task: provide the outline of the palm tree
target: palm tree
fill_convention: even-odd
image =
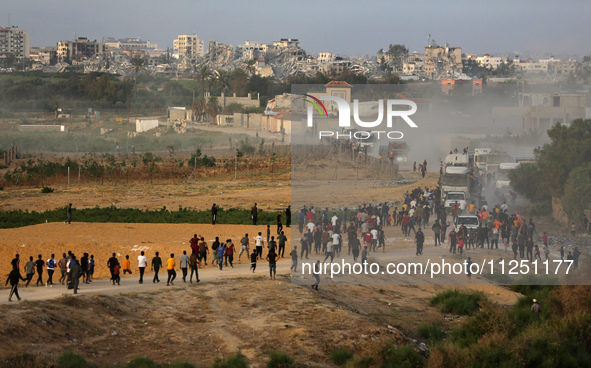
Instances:
[[[207,65],[202,65],[197,69],[195,73],[196,79],[200,82],[201,90],[201,96],[205,96],[204,95],[205,84],[210,80],[212,76],[212,72],[211,71],[208,67]]]
[[[136,97],[137,95],[137,75],[140,70],[144,64],[145,60],[138,57],[135,57],[131,59],[131,64],[133,65],[134,69],[134,78]]]
[[[217,84],[220,89],[220,92],[230,91],[231,80],[230,82],[231,77],[229,72],[222,70],[217,70],[213,72],[216,76]]]
[[[192,106],[192,110],[196,120],[198,122],[202,121],[203,116],[205,112],[206,107],[206,103],[204,97],[202,96],[198,96],[193,102]]]
[[[244,69],[249,76],[251,76],[255,73],[256,69],[255,65],[256,63],[256,61],[252,59],[248,60],[247,59],[244,63]]]
[[[205,113],[212,119],[212,123],[216,124],[215,123],[215,120],[220,111],[220,107],[218,103],[218,101],[216,97],[210,97],[207,102],[205,108]]]

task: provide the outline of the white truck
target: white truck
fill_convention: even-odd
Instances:
[[[455,203],[456,199],[462,210],[465,209],[467,201],[470,199],[472,180],[469,167],[459,166],[447,166],[441,182],[441,189],[444,195],[446,208],[450,208]],[[463,201],[463,209],[461,206],[461,201]],[[449,207],[447,203],[451,203]]]
[[[497,190],[503,193],[509,192],[511,189],[510,185],[510,181],[508,177],[509,171],[517,169],[521,167],[521,163],[500,163],[497,176],[496,187]]]

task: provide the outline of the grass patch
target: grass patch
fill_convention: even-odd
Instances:
[[[84,357],[75,353],[70,350],[63,352],[58,359],[58,367],[63,368],[85,368],[89,366]]]
[[[442,325],[438,323],[427,323],[429,324],[424,324],[419,327],[419,333],[422,338],[429,340],[432,344],[439,342],[443,340],[446,334],[442,327]]]
[[[240,351],[239,351],[234,354],[226,357],[222,359],[217,357],[211,368],[248,368],[249,366],[248,361],[244,355],[242,355]]]
[[[354,354],[349,349],[345,348],[336,348],[329,354],[329,358],[335,365],[340,366],[344,365],[346,363],[353,358]]]
[[[424,366],[424,358],[415,350],[409,346],[405,346],[399,347],[387,346],[382,352],[383,361],[382,366],[384,368],[420,368]]]
[[[439,306],[442,313],[451,313],[461,315],[470,315],[479,309],[479,302],[485,298],[483,294],[479,292],[464,292],[457,289],[448,289],[434,296],[429,303],[430,306]]]
[[[269,359],[266,364],[267,368],[295,368],[295,359],[287,354],[279,352],[270,352]]]
[[[151,359],[147,357],[143,356],[138,356],[131,361],[127,364],[127,368],[157,368],[157,366],[155,362]]]
[[[211,212],[207,210],[200,211],[181,208],[177,211],[172,211],[164,207],[158,210],[146,210],[131,208],[119,208],[112,206],[110,207],[99,207],[76,210],[73,213],[73,220],[77,222],[120,223],[190,223],[207,224],[211,223]],[[0,228],[13,228],[34,225],[48,222],[63,222],[66,216],[66,207],[41,212],[16,210],[1,212],[0,221]],[[217,216],[217,224],[228,224],[247,225],[252,224],[250,210],[233,208],[225,209],[219,208]],[[275,225],[278,212],[260,211],[258,218],[258,225]]]

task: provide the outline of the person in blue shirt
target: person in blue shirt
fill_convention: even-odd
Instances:
[[[219,247],[218,247],[216,251],[217,253],[216,255],[218,260],[219,268],[221,271],[223,267],[223,258],[226,250],[225,243],[221,243]]]

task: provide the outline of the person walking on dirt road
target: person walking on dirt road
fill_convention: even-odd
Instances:
[[[170,257],[167,261],[167,269],[168,275],[167,286],[173,285],[174,286],[173,282],[176,277],[174,254],[175,253],[170,253]]]
[[[158,275],[159,274],[159,270],[162,266],[163,264],[161,259],[159,256],[159,252],[155,252],[155,257],[152,258],[151,264],[151,268],[155,273],[153,280],[153,283],[160,282]]]

